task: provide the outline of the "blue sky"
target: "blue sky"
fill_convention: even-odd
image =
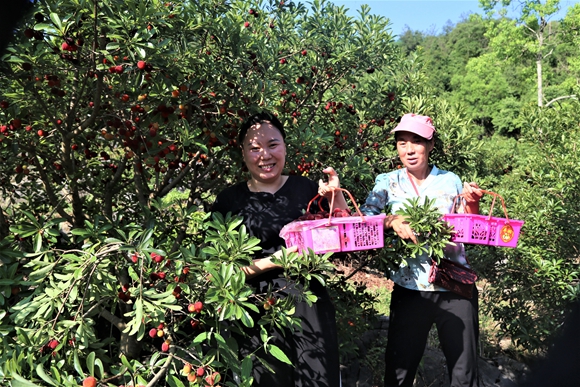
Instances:
[[[392,23],[391,27],[394,34],[399,35],[403,32],[407,24],[411,30],[433,33],[441,33],[443,28],[449,20],[452,24],[456,24],[471,13],[482,13],[478,0],[395,0],[329,0],[334,4],[351,9],[349,13],[355,17],[362,4],[370,5],[371,13],[387,17]],[[557,18],[561,18],[565,15],[567,8],[580,0],[560,0],[561,10]]]

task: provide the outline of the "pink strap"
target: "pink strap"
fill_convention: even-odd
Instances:
[[[420,197],[418,190],[414,182],[414,181],[409,172],[407,168],[407,174],[410,181],[418,197]]]

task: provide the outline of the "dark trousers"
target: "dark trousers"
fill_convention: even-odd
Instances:
[[[410,290],[396,284],[392,293],[386,354],[385,387],[393,387],[397,386],[412,387],[416,373],[424,352],[431,327],[435,323],[443,352],[446,358],[451,387],[477,387],[477,345],[479,333],[478,312],[478,294],[476,288],[472,299],[468,299],[450,292],[433,292]]]
[[[281,362],[272,355],[264,352],[260,329],[257,324],[253,329],[247,329],[244,337],[237,336],[242,355],[252,355],[263,360],[255,360],[253,371],[254,381],[253,386],[264,387],[340,387],[340,373],[339,350],[335,314],[335,310],[325,287],[314,279],[310,284],[312,292],[319,298],[311,307],[304,301],[296,302],[294,317],[300,319],[302,328],[291,331],[287,329],[282,330],[267,325],[268,332],[273,338],[270,343],[280,348],[290,359],[291,365]],[[271,280],[254,282],[253,284],[261,294],[267,292],[269,285],[275,290],[281,290],[278,296],[291,295],[298,295],[299,291],[293,284],[289,284],[283,277]],[[256,323],[260,316],[254,316]]]

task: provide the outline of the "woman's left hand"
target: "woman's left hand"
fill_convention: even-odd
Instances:
[[[483,193],[477,183],[473,182],[467,183],[468,182],[464,183],[463,196],[467,204],[468,203],[478,203],[483,195]]]
[[[479,214],[479,202],[482,196],[483,196],[483,192],[480,188],[477,183],[473,182],[468,183],[466,182],[463,189],[462,195],[465,201],[465,208],[467,213],[475,214]]]
[[[330,198],[332,193],[338,188],[340,188],[340,181],[338,175],[335,170],[331,167],[326,167],[328,168],[323,169],[323,173],[328,174],[328,182],[324,182],[321,178],[319,181],[319,186],[318,193],[322,196],[326,196],[324,197]]]

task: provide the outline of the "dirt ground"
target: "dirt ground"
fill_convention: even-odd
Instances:
[[[386,288],[392,291],[393,287],[393,282],[385,277],[384,274],[376,270],[368,268],[366,266],[359,270],[357,270],[360,265],[358,262],[353,263],[340,260],[336,260],[333,262],[336,267],[338,272],[344,274],[344,276],[355,282],[357,282],[365,284],[367,288],[371,289],[376,288]]]

